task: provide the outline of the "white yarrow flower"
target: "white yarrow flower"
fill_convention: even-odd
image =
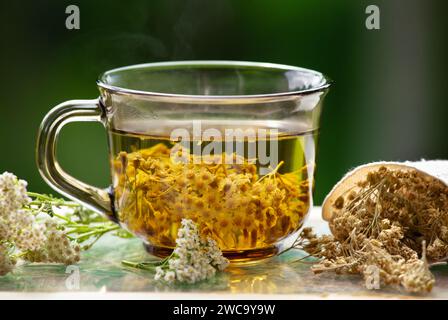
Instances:
[[[30,199],[27,194],[26,190],[27,182],[23,180],[19,180],[16,176],[9,172],[5,172],[0,175],[0,215],[7,215],[11,212],[21,209],[25,205],[29,203]]]
[[[164,280],[168,282],[173,282],[175,280],[176,276],[174,271],[168,271],[165,273]]]
[[[71,264],[78,262],[80,257],[80,249],[79,245],[69,241],[65,233],[61,230],[57,230],[57,224],[49,218],[48,223],[42,224],[38,223],[33,213],[25,208],[30,202],[27,192],[27,182],[19,179],[14,175],[8,172],[4,172],[0,177],[0,242],[12,244],[15,249],[24,253],[22,257],[31,262],[49,262]],[[3,244],[0,244],[0,275],[4,275],[12,270],[14,266],[13,259],[9,255],[14,254],[9,252]]]
[[[15,265],[15,261],[9,256],[8,252],[8,248],[7,248],[2,244],[0,244],[0,276],[2,276],[8,273],[13,269]]]
[[[161,267],[157,267],[156,269],[155,280],[159,280],[163,278],[164,274],[165,273]]]
[[[224,258],[216,242],[210,238],[205,241],[201,239],[197,226],[191,219],[182,219],[181,226],[178,231],[178,236],[176,240],[176,246],[172,255],[164,265],[156,268],[155,280],[163,280],[169,283],[177,281],[182,282],[193,283],[213,277],[217,270],[222,271],[229,265],[228,259]]]

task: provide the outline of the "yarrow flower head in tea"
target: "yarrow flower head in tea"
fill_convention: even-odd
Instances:
[[[217,271],[222,271],[229,265],[229,261],[223,256],[216,242],[212,238],[201,239],[197,225],[191,219],[182,219],[181,226],[178,230],[178,236],[176,240],[176,246],[171,255],[158,264],[155,269],[155,280],[161,280],[169,283],[180,282],[193,283],[213,277]],[[134,263],[123,260],[124,265],[145,269],[151,269],[151,263]]]
[[[213,237],[222,250],[239,252],[250,249],[266,248],[300,229],[311,203],[310,194],[312,179],[308,175],[308,164],[302,167],[290,165],[282,161],[267,174],[261,175],[259,165],[256,160],[246,158],[235,153],[229,155],[224,152],[206,156],[197,154],[178,143],[171,145],[159,143],[149,148],[143,148],[129,153],[121,151],[113,161],[114,194],[120,220],[130,229],[146,236],[148,242],[157,247],[176,247],[176,230],[181,227],[181,219],[189,219],[194,220],[202,237]],[[182,161],[175,156],[178,151]],[[231,160],[229,164],[225,161],[229,156]]]

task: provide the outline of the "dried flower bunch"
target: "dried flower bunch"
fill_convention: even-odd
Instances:
[[[409,292],[423,293],[431,291],[435,279],[429,270],[427,260],[431,262],[446,260],[448,256],[448,187],[442,182],[416,170],[391,170],[381,166],[379,169],[369,172],[365,180],[358,182],[356,187],[340,196],[332,204],[332,211],[329,223],[332,234],[318,237],[308,228],[304,229],[294,246],[302,248],[312,256],[322,259],[311,269],[316,273],[331,271],[338,273],[353,273],[368,276],[372,266],[378,269],[382,285],[400,285]]]
[[[191,219],[182,219],[181,226],[178,230],[178,236],[176,240],[176,247],[171,255],[159,262],[153,263],[149,262],[145,263],[137,263],[126,261],[122,262],[124,265],[147,270],[155,270],[155,280],[162,280],[169,283],[179,282],[194,283],[213,277],[217,271],[222,271],[229,265],[229,261],[223,257],[222,253],[214,240],[210,238],[204,240],[200,235],[196,224]]]
[[[27,192],[26,188],[27,184],[25,180],[20,180],[13,174],[6,172],[0,175],[0,276],[8,273],[13,270],[18,260],[29,262],[72,264],[79,262],[81,249],[88,249],[104,234],[115,230],[117,235],[125,237],[129,234],[119,230],[119,226],[105,220],[91,211],[84,209],[78,204],[54,198],[50,196]],[[64,208],[71,208],[70,213],[63,214],[55,212],[54,208]]]
[[[172,149],[161,143],[149,148],[139,150],[131,153],[121,152],[114,161],[116,206],[120,213],[120,219],[126,223],[131,230],[143,236],[148,236],[148,241],[154,245],[164,247],[175,247],[177,232],[183,218],[190,219],[197,224],[201,235],[215,239],[223,251],[260,248],[268,246],[296,231],[300,228],[310,205],[308,181],[306,177],[306,170],[281,174],[278,172],[282,162],[269,174],[259,177],[256,164],[234,154],[234,160],[231,165],[224,161],[225,153],[221,155],[202,156],[200,161],[174,143]],[[186,153],[187,159],[182,158]]]

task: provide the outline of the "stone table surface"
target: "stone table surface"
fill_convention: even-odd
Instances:
[[[153,280],[153,273],[127,268],[121,265],[122,260],[142,261],[149,258],[139,239],[123,239],[110,236],[100,240],[89,252],[84,252],[81,261],[75,268],[79,268],[77,272],[60,265],[45,265],[33,264],[20,266],[12,273],[0,278],[0,299],[50,299],[54,298],[67,299],[85,298],[92,299],[216,299],[322,299],[330,298],[341,299],[385,299],[448,298],[448,266],[438,266],[433,268],[436,279],[436,284],[431,294],[423,296],[410,295],[396,288],[386,288],[378,290],[366,290],[359,276],[336,275],[331,273],[315,275],[309,270],[309,264],[294,262],[297,258],[304,256],[302,252],[292,251],[257,264],[241,266],[231,266],[225,272],[210,280],[194,285],[185,285],[167,286]],[[320,207],[314,207],[306,224],[315,228],[320,233],[329,233],[327,224],[321,220]],[[80,283],[78,289],[76,283]]]

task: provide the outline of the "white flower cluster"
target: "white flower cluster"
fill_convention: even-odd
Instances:
[[[35,215],[24,208],[31,202],[26,189],[27,185],[26,181],[17,179],[16,175],[6,172],[0,175],[0,275],[5,274],[12,270],[14,264],[9,252],[4,244],[8,243],[14,246],[16,250],[20,251],[27,260],[34,262],[55,262],[69,264],[79,261],[79,246],[71,244],[63,231],[57,229],[57,223],[37,223]]]
[[[35,217],[24,210],[23,207],[31,201],[27,195],[26,188],[27,184],[24,180],[19,180],[11,173],[5,172],[0,177],[0,242],[7,241],[14,244],[18,249],[29,250],[37,249],[44,238],[43,235],[43,229],[39,226],[35,224]]]
[[[227,267],[229,263],[227,259],[223,257],[222,253],[213,239],[202,240],[199,234],[196,224],[191,219],[182,219],[181,226],[178,231],[178,236],[176,240],[176,246],[171,257],[161,266],[156,268],[155,280],[163,280],[170,283],[177,281],[182,282],[193,283],[210,278],[215,275],[217,269],[221,271]]]
[[[4,244],[0,244],[0,276],[6,275],[8,273],[13,269],[15,265],[15,261],[11,258],[9,254],[8,249]]]
[[[25,256],[26,260],[33,262],[60,263],[67,265],[78,263],[80,259],[80,246],[76,243],[71,243],[63,231],[57,229],[57,224],[51,220],[47,220],[45,224],[46,228],[45,233],[45,239],[40,248],[36,250],[27,252]]]

